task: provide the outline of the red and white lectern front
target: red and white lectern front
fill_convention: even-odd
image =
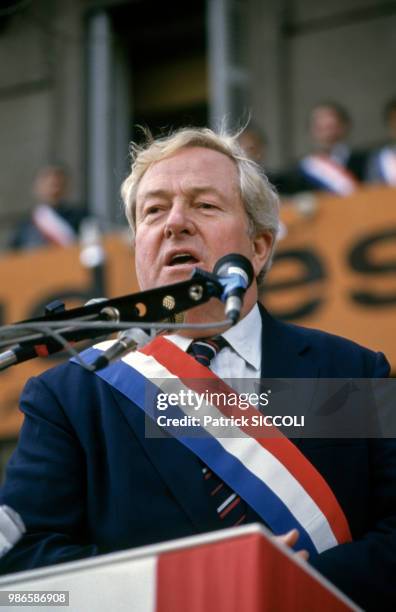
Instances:
[[[221,612],[336,612],[359,610],[350,600],[305,562],[293,556],[292,552],[272,540],[268,531],[261,525],[253,524],[126,551],[6,576],[0,579],[0,592],[23,592],[27,594],[68,591],[68,608],[46,605],[44,595],[39,610],[65,609],[76,612]]]

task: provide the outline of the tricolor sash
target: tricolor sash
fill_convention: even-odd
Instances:
[[[304,175],[312,180],[320,187],[339,195],[346,196],[354,192],[358,188],[358,183],[354,176],[344,167],[326,155],[313,154],[302,159],[300,163],[300,167]]]
[[[76,238],[76,234],[70,224],[59,214],[51,207],[46,204],[40,204],[34,208],[32,216],[33,223],[44,237],[51,243],[61,246],[67,246],[73,243]]]
[[[232,437],[216,437],[216,428],[201,425],[194,428],[194,434],[187,437],[182,427],[162,426],[165,431],[176,438],[196,455],[254,509],[275,534],[282,534],[296,527],[300,534],[298,546],[314,554],[351,540],[350,530],[346,518],[331,489],[316,469],[288,439],[274,427],[273,436],[258,439],[249,435],[249,428],[241,425],[236,438],[234,425]],[[166,395],[171,392],[200,394],[207,387],[215,389],[216,393],[235,396],[235,392],[212,372],[165,338],[159,336],[139,351],[129,353],[119,361],[95,374],[119,391],[151,418],[155,415],[153,405],[159,393]],[[200,414],[209,414],[219,416],[230,413],[225,407],[227,402],[214,400],[210,405],[206,404]],[[167,406],[166,415],[173,418],[181,418],[195,412],[184,405],[171,403]],[[84,352],[84,359],[92,363],[101,352],[109,347],[112,342],[104,342]],[[249,408],[243,414],[257,414],[257,409]]]
[[[385,182],[389,185],[396,186],[396,150],[390,147],[386,147],[379,152],[378,158],[379,168],[381,175]]]

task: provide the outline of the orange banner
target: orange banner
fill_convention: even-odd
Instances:
[[[342,198],[330,196],[302,199],[299,204],[286,204],[281,212],[286,228],[286,236],[280,241],[273,268],[268,275],[266,289],[262,301],[273,314],[302,325],[319,328],[351,339],[361,344],[385,353],[396,371],[396,190],[387,188],[367,188],[348,198]]]

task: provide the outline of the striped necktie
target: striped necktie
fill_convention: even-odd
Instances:
[[[227,346],[229,346],[227,341],[221,336],[217,336],[213,338],[205,338],[194,340],[188,349],[188,351],[198,362],[207,367],[209,367],[211,361],[221,350]]]
[[[208,467],[202,463],[202,471],[209,495],[215,505],[218,516],[225,526],[229,527],[239,525],[245,521],[247,509],[246,504],[241,498]],[[198,339],[192,342],[187,352],[193,356],[198,362],[209,368],[212,359],[216,356],[219,351],[228,346],[228,342],[221,336],[217,336],[213,338],[208,338]]]

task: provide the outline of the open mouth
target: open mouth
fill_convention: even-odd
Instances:
[[[185,252],[187,253],[179,253],[171,257],[171,258],[168,264],[170,266],[174,266],[188,264],[195,264],[199,261],[196,258],[189,253]]]

